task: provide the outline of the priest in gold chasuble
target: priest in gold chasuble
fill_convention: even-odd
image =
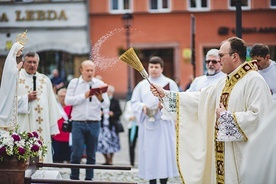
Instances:
[[[227,74],[226,78],[219,81],[216,85],[205,88],[198,92],[184,92],[176,93],[163,90],[160,86],[151,87],[151,91],[155,96],[159,95],[163,100],[164,107],[162,110],[164,119],[169,118],[176,118],[177,122],[177,160],[179,172],[183,183],[190,184],[239,184],[243,182],[240,175],[240,165],[243,160],[244,148],[261,121],[267,109],[273,101],[268,86],[263,78],[256,70],[254,63],[245,61],[246,57],[246,44],[241,38],[233,37],[222,42],[219,53],[221,59],[222,71]],[[176,99],[176,106],[173,104]]]

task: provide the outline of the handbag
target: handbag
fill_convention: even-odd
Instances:
[[[115,129],[116,133],[120,133],[124,132],[124,128],[121,122],[120,121],[116,121],[115,124]]]
[[[70,120],[65,120],[62,125],[62,131],[67,132],[71,132],[72,128],[72,121]]]
[[[71,132],[72,130],[72,120],[68,119],[69,120],[65,120],[62,125],[62,131],[67,132]],[[72,109],[74,107],[71,107],[68,117],[72,116],[71,115]]]

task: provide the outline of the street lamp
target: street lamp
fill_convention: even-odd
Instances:
[[[240,0],[235,0],[236,6],[235,4],[236,8],[236,36],[240,38],[242,38],[242,11],[241,7],[242,5],[242,1]]]
[[[129,47],[130,49],[130,28],[132,24],[132,20],[133,18],[132,14],[128,13],[124,13],[126,14],[123,14],[122,18],[126,33],[126,51]],[[127,100],[130,100],[132,91],[132,71],[130,66],[128,64],[127,68],[128,76],[128,83],[127,96]]]

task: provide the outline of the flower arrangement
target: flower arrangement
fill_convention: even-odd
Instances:
[[[29,132],[23,131],[25,132],[19,132],[19,127],[17,126],[16,125],[15,129],[8,132],[2,132],[0,136],[0,161],[2,161],[8,156],[17,156],[15,157],[19,160],[27,161],[30,158],[39,157],[37,156],[42,156],[44,157],[47,151],[47,146],[43,144],[43,143],[39,138],[39,136],[37,132]]]

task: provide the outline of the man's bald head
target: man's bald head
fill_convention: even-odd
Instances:
[[[93,61],[89,60],[86,60],[82,62],[80,67],[80,71],[82,75],[83,80],[87,82],[91,81],[95,74],[95,63]]]
[[[95,63],[93,61],[89,60],[86,60],[82,62],[80,66],[80,70],[81,69],[86,65],[90,65],[94,67],[95,67]]]

